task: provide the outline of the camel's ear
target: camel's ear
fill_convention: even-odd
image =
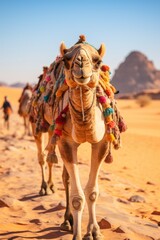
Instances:
[[[98,50],[99,55],[102,57],[103,57],[106,51],[106,48],[104,43],[103,42]]]
[[[64,55],[67,51],[67,49],[63,41],[60,46],[60,52],[63,57]]]

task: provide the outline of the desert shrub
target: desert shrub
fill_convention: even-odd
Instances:
[[[148,95],[141,95],[136,98],[136,102],[140,107],[144,107],[150,104],[151,102],[151,97]]]

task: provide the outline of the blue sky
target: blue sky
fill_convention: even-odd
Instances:
[[[70,47],[77,41],[80,34],[85,34],[88,42],[98,48],[103,41],[105,43],[107,51],[103,61],[111,67],[112,76],[115,70],[131,51],[137,50],[145,54],[148,58],[154,62],[156,68],[160,69],[160,0],[84,0],[78,1],[74,0],[0,0],[0,80],[9,84],[17,82],[37,82],[37,77],[41,74],[43,65],[50,65],[59,53],[60,42],[64,41],[67,47]]]

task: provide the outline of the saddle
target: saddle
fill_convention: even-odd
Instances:
[[[47,132],[49,128],[53,130],[53,134],[51,144],[55,146],[57,141],[62,134],[63,127],[66,121],[68,109],[68,85],[66,84],[64,72],[64,63],[60,57],[50,65],[48,72],[44,79],[42,78],[37,89],[34,90],[33,95],[31,102],[30,115],[30,121],[35,122],[36,124],[36,134],[39,132]],[[102,109],[106,126],[106,141],[113,144],[115,149],[119,149],[120,145],[120,133],[126,131],[127,127],[118,109],[116,99],[115,101],[114,95],[118,92],[114,86],[110,82],[110,68],[106,65],[102,65],[100,72],[100,77],[98,86],[96,88],[96,95],[98,103]],[[47,106],[50,110],[52,112],[53,124],[49,125],[46,121],[44,117],[44,105],[47,104]]]

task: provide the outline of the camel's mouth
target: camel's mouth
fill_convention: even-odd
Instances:
[[[91,77],[83,78],[75,78],[74,76],[74,80],[77,84],[81,85],[85,85],[89,83],[91,79]]]

